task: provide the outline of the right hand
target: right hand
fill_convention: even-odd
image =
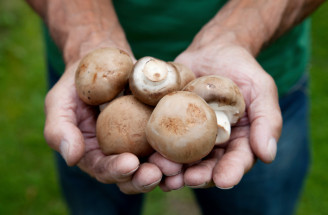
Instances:
[[[105,156],[101,151],[98,144],[96,136],[96,120],[98,112],[95,108],[87,105],[82,102],[78,96],[75,87],[74,80],[75,72],[78,64],[78,60],[76,63],[69,65],[63,75],[53,88],[47,94],[45,103],[46,121],[44,131],[45,138],[50,147],[59,152],[63,157],[69,166],[77,165],[84,171],[101,182],[110,184],[116,183],[123,193],[129,194],[149,192],[159,184],[163,175],[161,169],[168,174],[177,174],[174,172],[180,172],[181,165],[170,162],[164,162],[164,165],[156,165],[148,162],[140,163],[139,159],[134,155],[130,153],[124,153],[116,155]]]

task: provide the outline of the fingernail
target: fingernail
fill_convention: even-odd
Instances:
[[[222,190],[228,190],[233,188],[234,186],[223,188],[224,187],[215,186],[218,188]]]
[[[200,188],[204,188],[207,184],[207,182],[204,183],[199,185],[187,185],[187,187],[194,189]]]
[[[166,174],[165,176],[169,177],[178,175],[183,171],[181,170],[177,172],[172,174]]]
[[[64,159],[66,163],[67,163],[69,155],[69,145],[67,141],[63,140],[62,142],[61,140],[60,149],[60,153]]]
[[[269,152],[271,157],[271,161],[273,161],[275,159],[277,150],[277,143],[275,139],[276,138],[271,138],[268,143],[267,148],[268,152]]]
[[[183,187],[184,189],[184,186],[180,186],[182,187],[172,189],[172,190],[177,191],[182,189]]]
[[[144,185],[143,188],[147,189],[151,188],[155,185],[159,184],[162,179],[162,178],[157,181],[147,185]]]
[[[138,165],[137,167],[129,172],[122,174],[123,176],[127,176],[131,175],[136,172],[139,167]]]

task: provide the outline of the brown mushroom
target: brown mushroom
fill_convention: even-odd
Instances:
[[[79,65],[75,74],[75,83],[78,94],[82,101],[90,105],[99,105],[107,102],[111,100],[121,92],[124,88],[128,82],[128,79],[133,67],[133,62],[130,56],[125,52],[119,49],[115,48],[101,48],[87,54],[81,61]]]
[[[203,99],[194,93],[182,91],[177,91],[164,96],[159,102],[151,115],[146,127],[146,137],[152,147],[169,160],[179,163],[191,163],[199,160],[208,155],[214,146],[217,133],[217,129],[215,113]]]
[[[128,95],[117,98],[110,102],[100,114],[97,120],[96,131],[97,138],[102,152],[107,155],[129,152],[141,157],[149,155],[153,150],[150,145],[149,145],[145,135],[145,128],[153,108],[140,102],[132,95]]]
[[[231,125],[236,124],[239,119],[244,115],[245,109],[245,104],[244,99],[239,89],[235,83],[231,80],[227,78],[221,76],[215,75],[207,76],[200,77],[190,82],[183,90],[193,92],[203,98],[211,107],[215,112],[217,118],[218,130],[218,135],[216,141],[217,145],[224,143],[229,140],[230,136],[231,129]]]
[[[179,90],[183,89],[187,84],[196,78],[195,74],[186,66],[180,63],[174,62],[167,62],[170,64],[174,66],[179,73],[180,79],[180,88]]]

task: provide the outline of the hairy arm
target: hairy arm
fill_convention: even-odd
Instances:
[[[265,162],[270,162],[274,159],[276,151],[276,141],[280,137],[281,124],[280,113],[275,85],[273,81],[257,63],[254,58],[265,45],[271,42],[302,20],[317,8],[324,0],[284,0],[266,1],[244,0],[230,0],[201,30],[195,37],[192,43],[185,52],[178,56],[176,60],[187,65],[198,75],[205,75],[204,70],[212,74],[223,69],[228,72],[221,74],[232,78],[240,86],[247,101],[248,117],[249,124],[245,124],[235,129],[234,138],[219,162],[217,162],[219,151],[210,162],[210,169],[203,169],[201,164],[188,170],[185,175],[179,174],[179,183],[175,188],[185,185],[197,186],[201,184],[207,184],[213,179],[216,185],[223,188],[230,187],[238,183],[244,173],[250,169],[254,161],[254,154]],[[85,54],[95,48],[103,45],[121,48],[132,54],[129,46],[110,0],[27,0],[30,4],[40,15],[47,25],[56,44],[62,51],[67,67],[64,75],[55,87],[48,93],[46,101],[46,109],[47,119],[45,129],[45,134],[48,144],[53,148],[61,153],[69,165],[79,164],[81,168],[101,181],[108,183],[118,183],[122,190],[128,193],[146,192],[154,188],[159,182],[164,168],[156,161],[157,166],[140,165],[137,158],[127,154],[103,158],[99,151],[89,150],[91,145],[97,145],[94,134],[94,119],[91,112],[77,99],[73,81],[74,68],[73,63],[78,60]],[[144,172],[156,172],[151,178]],[[133,160],[133,162],[121,162],[127,160]],[[168,186],[166,190],[172,189]]]
[[[217,187],[228,188],[238,184],[243,176],[253,165],[257,157],[265,163],[271,163],[275,158],[277,150],[277,142],[281,134],[282,120],[278,99],[277,88],[273,79],[256,61],[255,56],[266,46],[310,15],[325,0],[277,0],[273,1],[249,0],[230,0],[198,33],[188,48],[174,60],[190,67],[196,76],[200,76],[216,74],[225,76],[233,80],[240,88],[244,96],[247,108],[246,115],[232,130],[230,141],[225,148],[215,148],[210,156],[198,164],[187,168],[182,179],[185,185],[199,188],[213,185],[212,180]],[[177,185],[167,183],[161,187],[165,190],[170,190]]]
[[[294,26],[302,21],[319,7],[326,0],[282,0],[268,1],[246,0],[230,0],[203,29],[198,36],[202,36],[202,39],[205,44],[213,38],[222,38],[222,40],[238,44],[245,48],[253,55],[257,55],[262,48],[276,39]]]
[[[57,45],[62,51],[64,59],[66,64],[70,64],[78,59],[95,47],[98,46],[105,41],[109,45],[117,47],[125,50],[132,54],[123,30],[120,25],[111,1],[107,0],[72,0],[68,1],[62,0],[26,0],[31,6],[42,18],[48,27],[52,37]]]
[[[123,30],[120,25],[111,1],[107,0],[28,0],[29,3],[42,18],[49,28],[52,37],[62,52],[66,65],[65,71],[59,80],[47,94],[45,102],[45,107],[46,119],[44,131],[45,138],[49,146],[60,153],[68,165],[77,165],[81,169],[101,182],[106,183],[116,183],[123,192],[128,193],[136,193],[147,192],[153,189],[159,184],[162,177],[162,172],[156,164],[146,163],[140,163],[139,159],[134,155],[130,153],[125,153],[107,156],[102,153],[99,147],[96,136],[96,130],[97,111],[93,108],[83,103],[78,97],[75,89],[74,78],[76,69],[79,61],[84,55],[93,50],[102,47],[115,47],[125,50],[133,56]],[[173,169],[169,168],[168,175],[180,170],[182,165],[169,163],[173,165]]]

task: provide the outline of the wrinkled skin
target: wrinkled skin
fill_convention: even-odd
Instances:
[[[274,81],[260,66],[256,61],[254,57],[265,44],[273,41],[301,21],[315,10],[325,0],[253,1],[229,1],[198,33],[189,47],[177,57],[175,61],[186,65],[198,76],[213,74],[219,74],[232,79],[240,88],[246,103],[246,115],[232,130],[231,139],[224,148],[214,148],[211,155],[199,162],[185,166],[168,161],[157,153],[152,154],[146,163],[141,164],[137,157],[128,153],[118,155],[104,156],[101,152],[95,137],[95,123],[97,111],[82,103],[77,96],[74,84],[74,73],[78,62],[84,55],[98,47],[118,47],[133,55],[117,18],[112,2],[104,0],[64,1],[27,0],[33,9],[38,12],[48,26],[54,40],[62,52],[67,67],[64,74],[59,81],[47,95],[45,104],[46,120],[44,133],[48,144],[54,149],[61,153],[68,165],[77,165],[83,170],[103,183],[116,183],[124,193],[148,192],[158,185],[165,191],[176,189],[186,185],[196,188],[206,187],[214,185],[221,188],[228,188],[238,184],[244,173],[250,169],[257,158],[268,163],[275,158],[277,143],[281,132],[282,120],[278,102],[277,90]]]
[[[47,95],[45,104],[46,114],[45,136],[47,141],[50,146],[61,153],[68,165],[73,165],[77,164],[81,169],[97,179],[99,181],[105,183],[118,183],[122,191],[126,193],[137,193],[150,191],[159,183],[162,177],[161,171],[155,164],[147,163],[140,164],[139,159],[134,155],[129,153],[125,153],[118,155],[105,156],[100,149],[96,137],[96,119],[98,112],[96,107],[92,107],[85,104],[78,98],[74,84],[73,74],[77,64],[74,64],[67,69],[62,77],[56,85],[51,89]]]
[[[245,116],[232,130],[231,139],[225,148],[214,148],[211,154],[204,160],[192,165],[184,166],[167,160],[157,153],[151,155],[148,162],[141,164],[139,160],[135,155],[128,153],[106,156],[102,154],[98,145],[95,134],[95,127],[97,112],[94,108],[84,104],[77,96],[74,84],[74,74],[77,63],[70,65],[56,85],[51,89],[46,98],[46,114],[45,137],[50,146],[61,153],[69,165],[77,165],[84,171],[104,183],[116,183],[124,193],[132,193],[149,192],[159,184],[164,191],[174,190],[186,186],[201,188],[215,185],[221,188],[230,188],[237,184],[245,173],[251,168],[255,161],[255,156],[266,162],[270,162],[274,159],[276,151],[276,142],[268,145],[270,138],[279,139],[281,127],[281,119],[276,89],[273,80],[263,70],[249,53],[240,47],[224,46],[216,49],[194,49],[190,47],[175,60],[178,62],[183,63],[191,68],[197,76],[212,74],[218,74],[226,76],[235,81],[244,95],[247,107],[247,112]],[[203,61],[193,60],[203,58]],[[211,59],[207,56],[216,56]]]
[[[242,177],[254,164],[256,157],[267,163],[273,162],[276,152],[276,141],[280,136],[282,124],[282,120],[278,100],[277,90],[273,80],[261,67],[250,53],[241,47],[232,44],[200,46],[197,42],[193,44],[175,60],[188,66],[195,72],[196,76],[201,76],[215,74],[223,75],[233,80],[240,88],[246,103],[246,112],[244,116],[237,125],[232,128],[231,138],[224,148],[214,148],[211,155],[194,165],[187,167],[180,179],[166,179],[168,182],[161,185],[163,189],[168,190],[178,187],[178,183],[197,188],[206,187],[215,185],[221,188],[230,188],[238,184]]]

